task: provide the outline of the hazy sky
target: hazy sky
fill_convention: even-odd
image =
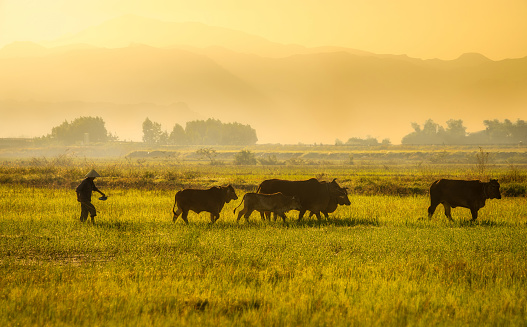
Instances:
[[[276,42],[301,44],[306,46],[337,45],[379,53],[406,54],[412,57],[427,58],[453,59],[466,52],[479,52],[494,60],[527,56],[527,0],[374,0],[185,0],[0,0],[0,46],[16,41],[37,41],[53,39],[68,33],[74,33],[112,18],[127,14],[133,14],[170,21],[196,21],[211,25],[235,29],[262,36]]]

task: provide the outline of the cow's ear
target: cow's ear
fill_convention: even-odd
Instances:
[[[336,181],[336,178],[335,178],[331,181],[334,182]]]

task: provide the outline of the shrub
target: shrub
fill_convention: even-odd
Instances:
[[[243,150],[239,152],[235,155],[234,165],[256,165],[257,161],[254,154],[249,150]]]
[[[527,188],[525,185],[517,183],[512,183],[502,187],[502,194],[507,197],[516,197],[525,196],[527,192]]]

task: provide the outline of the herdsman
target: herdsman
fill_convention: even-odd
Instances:
[[[91,216],[91,220],[93,224],[96,214],[96,210],[94,206],[91,202],[91,197],[93,191],[99,192],[102,196],[102,197],[106,197],[104,193],[102,192],[95,186],[94,181],[95,178],[100,176],[95,170],[91,170],[88,174],[86,174],[85,178],[76,189],[77,196],[77,200],[81,205],[81,212],[80,221],[83,222],[87,220],[88,214]]]

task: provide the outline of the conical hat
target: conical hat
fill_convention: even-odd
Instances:
[[[88,174],[85,175],[85,177],[101,177],[95,170],[91,170]]]

